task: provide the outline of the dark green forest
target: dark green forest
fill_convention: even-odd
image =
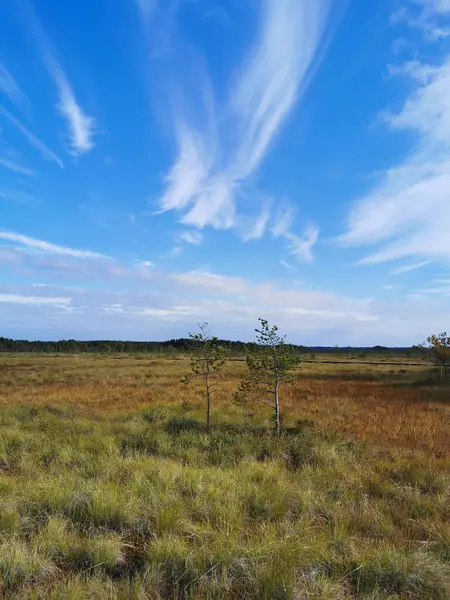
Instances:
[[[152,354],[177,355],[191,352],[195,346],[195,341],[187,338],[173,339],[165,341],[148,341],[144,342],[138,341],[100,340],[81,341],[72,339],[55,341],[42,341],[16,340],[0,336],[0,352],[17,353],[69,353],[77,354],[81,353],[118,354],[122,353],[131,354]],[[405,354],[412,356],[418,354],[418,350],[414,348],[390,348],[379,346],[359,348],[349,347],[310,347],[298,345],[292,345],[299,353],[311,355],[321,353],[331,353],[337,356],[351,354],[361,358],[367,355],[382,355]],[[255,344],[238,341],[219,340],[218,343],[227,347],[233,356],[244,356],[247,350],[252,350]]]

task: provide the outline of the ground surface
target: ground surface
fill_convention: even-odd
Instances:
[[[380,357],[379,364],[359,365],[360,358],[341,357],[352,364],[331,364],[332,357],[320,357],[321,363],[305,363],[299,370],[296,385],[284,389],[282,400],[285,434],[276,440],[268,430],[268,412],[258,410],[244,415],[230,398],[244,370],[243,362],[230,362],[226,368],[226,379],[214,397],[213,428],[209,433],[202,428],[203,410],[200,385],[185,387],[178,382],[189,367],[189,361],[139,356],[0,355],[0,596],[7,598],[202,598],[423,599],[450,599],[450,505],[449,458],[450,388],[433,382],[427,369],[409,357]]]

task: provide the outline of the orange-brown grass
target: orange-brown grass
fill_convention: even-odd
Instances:
[[[437,401],[422,401],[421,396],[422,390],[414,387],[394,386],[371,381],[335,381],[303,379],[297,388],[287,391],[284,409],[301,419],[312,419],[321,430],[334,430],[351,438],[374,441],[381,447],[389,448],[393,446],[407,450],[411,453],[422,452],[428,455],[443,458],[450,456],[449,434],[450,416],[450,405]]]
[[[419,383],[429,375],[424,368],[415,367],[401,368],[395,365],[342,365],[305,363],[301,366],[296,384],[285,389],[282,395],[282,411],[286,423],[293,424],[305,420],[320,431],[334,431],[350,439],[375,442],[380,449],[398,448],[410,454],[422,453],[430,457],[446,458],[450,456],[449,430],[450,420],[450,389]],[[0,355],[0,405],[31,404],[66,404],[81,407],[93,413],[134,411],[152,405],[179,405],[185,400],[197,405],[201,402],[202,387],[199,381],[188,388],[180,383],[181,376],[189,370],[189,361],[139,356],[93,356]],[[245,363],[234,361],[227,364],[224,383],[217,388],[214,401],[214,410],[222,415],[229,411],[236,416],[236,408],[232,403],[232,393],[245,369]]]

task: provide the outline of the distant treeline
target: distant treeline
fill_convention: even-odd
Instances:
[[[55,341],[39,341],[15,340],[0,336],[0,352],[25,353],[93,353],[106,354],[110,353],[145,354],[159,354],[176,355],[191,352],[196,342],[190,339],[173,339],[161,342],[153,341],[144,342],[108,340],[82,341],[72,339]],[[384,355],[403,354],[413,355],[419,352],[414,348],[391,348],[379,346],[359,348],[353,347],[312,347],[293,345],[299,353],[312,355],[320,353],[351,354],[363,357],[370,354]],[[254,343],[220,340],[219,343],[228,347],[232,355],[238,356],[243,355],[254,347]]]

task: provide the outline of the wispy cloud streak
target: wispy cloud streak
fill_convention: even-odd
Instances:
[[[55,56],[51,43],[36,13],[30,3],[28,12],[29,20],[29,24],[40,49],[43,63],[57,89],[59,97],[59,101],[57,105],[57,110],[65,120],[67,125],[70,148],[71,153],[75,155],[81,155],[91,150],[95,145],[93,139],[95,132],[95,119],[85,114],[77,101],[71,85],[66,75]]]
[[[0,293],[0,303],[18,304],[22,305],[26,304],[38,306],[41,305],[48,305],[56,307],[61,306],[66,306],[71,304],[71,298],[67,297],[53,297],[37,296],[33,296],[14,294],[8,294]]]
[[[39,199],[32,195],[21,189],[16,189],[0,188],[0,196],[6,199],[21,203],[31,203],[35,204],[40,202]]]
[[[340,242],[348,246],[379,245],[377,249],[363,259],[361,263],[374,264],[409,257],[414,257],[425,260],[435,259],[448,262],[450,258],[450,218],[449,201],[450,179],[450,56],[439,66],[411,62],[396,70],[416,85],[414,90],[398,113],[385,113],[382,118],[392,129],[417,134],[417,146],[406,159],[385,172],[376,188],[356,203],[349,216],[347,232],[340,238]]]
[[[428,265],[433,262],[430,260],[424,260],[426,261],[422,261],[408,265],[405,265],[392,270],[390,275],[397,275],[402,274],[416,270],[420,269]]]
[[[393,13],[391,20],[392,25],[400,22],[404,22],[412,28],[417,29],[422,31],[425,38],[429,41],[438,41],[450,36],[450,25],[444,20],[450,13],[450,0],[409,0],[409,3],[402,6]]]
[[[284,260],[280,260],[280,264],[284,267],[289,270],[293,270],[294,268],[291,264]]]
[[[275,2],[269,0],[264,3],[261,29],[257,43],[251,51],[246,66],[233,89],[231,103],[239,118],[241,127],[239,160],[236,169],[238,177],[247,177],[260,165],[274,137],[287,117],[298,97],[317,52],[327,21],[329,10],[329,2],[325,0],[304,1],[290,0],[279,0]]]
[[[9,242],[13,242],[30,249],[50,254],[66,256],[82,259],[107,259],[110,258],[102,254],[90,251],[74,249],[72,248],[60,246],[46,241],[37,239],[24,235],[12,232],[0,231],[0,239]]]
[[[157,6],[157,0],[136,0],[137,6],[144,24],[144,26],[147,26]]]
[[[179,235],[179,240],[180,240],[192,245],[200,245],[203,239],[201,232],[197,231],[185,231],[180,234]]]
[[[292,255],[300,261],[309,263],[313,262],[313,258],[312,249],[317,242],[319,237],[319,229],[311,225],[305,232],[303,237],[296,235],[289,231],[284,234],[285,238],[289,241],[288,246]]]
[[[13,161],[7,160],[9,159],[0,158],[0,166],[1,166],[15,172],[20,173],[26,175],[36,175],[35,171],[17,163]]]
[[[302,2],[295,0],[265,0],[261,11],[260,30],[239,74],[232,84],[220,119],[214,114],[210,115],[215,103],[208,103],[207,117],[201,121],[220,123],[218,130],[210,127],[204,132],[180,110],[175,116],[178,156],[166,177],[167,186],[160,200],[160,209],[181,211],[183,223],[199,227],[210,225],[217,229],[228,229],[237,224],[236,206],[240,191],[250,178],[257,173],[270,147],[307,83],[328,20],[330,5],[329,0],[306,0]],[[209,83],[204,83],[202,93],[207,90]],[[265,217],[257,224],[263,228]]]
[[[64,169],[62,160],[42,142],[23,125],[12,115],[5,108],[0,106],[0,114],[4,115],[20,132],[36,150],[38,150],[45,159],[53,161],[57,164]]]
[[[292,233],[293,214],[292,209],[288,208],[279,212],[272,229],[272,233],[275,238],[284,238],[287,242],[290,253],[300,262],[304,262],[309,263],[313,262],[313,258],[312,249],[317,242],[319,237],[319,229],[314,226],[309,226],[302,237]]]
[[[261,212],[253,223],[251,227],[243,234],[242,238],[245,242],[253,240],[258,240],[262,238],[266,230],[271,217],[271,212],[268,206],[264,206]]]
[[[47,68],[55,83],[58,89],[59,97],[58,110],[65,120],[68,128],[71,151],[74,155],[80,155],[89,152],[95,145],[93,139],[95,128],[95,119],[85,114],[77,102],[72,89],[65,74],[58,63],[51,54],[47,54],[46,59]]]
[[[13,77],[7,69],[0,63],[0,92],[6,95],[12,102],[21,107],[29,111],[31,106],[27,98]]]

